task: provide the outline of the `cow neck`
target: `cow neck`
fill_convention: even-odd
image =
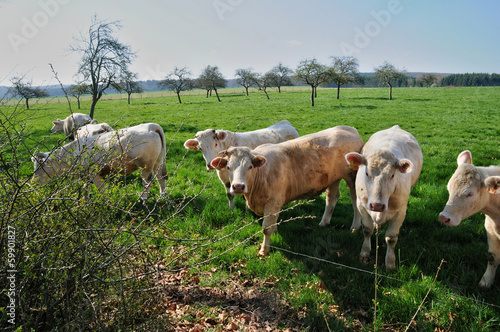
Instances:
[[[258,199],[263,196],[262,193],[266,191],[264,187],[265,185],[263,179],[264,179],[263,175],[262,168],[254,168],[253,171],[254,175],[251,180],[247,182],[248,190],[246,194],[244,194],[245,198],[249,204],[250,208],[254,204],[259,204]]]

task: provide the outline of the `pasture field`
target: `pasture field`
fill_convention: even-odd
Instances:
[[[62,329],[162,330],[168,328],[183,330],[287,329],[305,331],[404,331],[409,326],[408,331],[496,331],[500,329],[500,275],[490,290],[478,289],[478,284],[486,268],[488,248],[482,213],[471,216],[456,227],[444,227],[437,219],[448,198],[446,184],[457,167],[456,158],[462,150],[470,150],[476,166],[500,165],[500,87],[471,88],[398,88],[393,91],[393,101],[388,101],[388,89],[341,89],[341,99],[336,100],[336,89],[320,89],[314,107],[310,106],[310,91],[269,92],[270,100],[262,93],[221,93],[221,102],[203,95],[181,95],[183,103],[179,104],[175,96],[132,99],[130,106],[126,100],[103,100],[96,105],[95,118],[116,128],[154,121],[163,127],[167,141],[168,196],[159,199],[156,181],[146,206],[137,201],[141,187],[138,173],[125,179],[115,176],[103,193],[72,177],[40,187],[26,180],[34,169],[29,157],[36,151],[49,151],[63,142],[63,134],[50,134],[51,120],[70,115],[66,101],[32,103],[29,111],[11,104],[1,106],[0,198],[6,202],[2,208],[2,246],[6,247],[6,226],[16,228],[17,300],[16,322],[26,328],[57,326]],[[363,236],[362,231],[350,232],[353,211],[347,188],[341,184],[341,196],[333,213],[331,225],[325,228],[318,227],[324,208],[324,196],[288,204],[280,215],[278,232],[272,236],[270,256],[263,258],[256,257],[262,237],[259,218],[245,207],[244,198],[236,197],[235,211],[229,211],[224,189],[214,172],[207,172],[202,153],[185,150],[183,142],[206,128],[246,131],[267,127],[286,118],[303,135],[339,125],[348,125],[356,128],[365,142],[375,132],[397,124],[414,135],[422,148],[424,163],[420,178],[412,191],[396,248],[397,270],[387,273],[383,265],[386,250],[383,226],[378,237],[379,249],[376,255],[374,235],[370,264],[358,261]],[[73,112],[87,113],[91,102],[83,101],[81,111],[72,103]],[[1,327],[9,326],[4,308]],[[0,306],[5,308],[7,299],[3,289]]]

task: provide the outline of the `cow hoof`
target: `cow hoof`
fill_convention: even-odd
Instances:
[[[265,251],[261,249],[258,254],[259,255],[257,256],[262,258],[268,256],[268,251]]]
[[[493,281],[488,282],[484,277],[483,277],[479,283],[478,287],[479,286],[481,288],[487,289],[491,288],[491,287],[493,283]]]
[[[321,222],[319,224],[320,227],[325,227],[329,226],[329,223],[325,223]]]
[[[359,258],[359,260],[365,264],[369,264],[370,263],[370,259],[369,256],[364,256],[360,255]]]

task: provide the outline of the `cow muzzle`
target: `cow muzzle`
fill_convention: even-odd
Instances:
[[[231,191],[235,194],[242,194],[246,193],[246,185],[244,184],[237,183],[233,183],[231,186]]]
[[[382,203],[373,202],[369,204],[369,209],[374,212],[384,212],[386,209],[386,205]]]
[[[447,226],[455,226],[459,225],[460,221],[457,221],[456,219],[449,216],[444,212],[441,212],[439,215],[439,221],[443,224]]]

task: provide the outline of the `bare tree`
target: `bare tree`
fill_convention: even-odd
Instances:
[[[116,74],[126,71],[135,54],[128,45],[123,44],[114,36],[114,32],[122,27],[119,21],[108,22],[101,20],[94,16],[91,24],[88,30],[88,35],[81,34],[79,39],[76,39],[76,44],[71,46],[71,50],[82,54],[79,66],[78,73],[82,75],[85,81],[91,82],[89,84],[92,97],[92,101],[89,115],[93,118],[96,105],[104,93],[116,79]]]
[[[437,78],[435,74],[427,73],[424,74],[418,78],[418,81],[422,82],[426,87],[430,87],[433,83],[437,82]]]
[[[25,100],[25,104],[27,109],[29,110],[29,99],[47,97],[48,95],[47,91],[38,87],[32,87],[32,81],[28,82],[24,80],[24,77],[13,77],[11,80],[12,86],[12,90],[11,90],[13,94],[19,96]]]
[[[88,84],[84,83],[79,83],[72,85],[69,87],[68,94],[76,98],[77,99],[78,109],[80,109],[80,98],[82,95],[90,93],[90,88]]]
[[[182,102],[180,96],[180,92],[187,90],[191,90],[194,86],[194,81],[188,76],[191,76],[191,72],[185,67],[181,68],[175,67],[173,71],[168,75],[166,79],[159,82],[160,86],[174,91],[177,95],[180,104]]]
[[[328,81],[329,77],[328,68],[324,65],[320,64],[315,58],[311,59],[302,60],[299,64],[295,72],[294,76],[297,81],[304,83],[311,86],[311,106],[314,106],[314,100],[317,95],[316,89],[320,85]]]
[[[266,74],[262,75],[256,74],[254,78],[253,79],[253,84],[257,86],[258,86],[259,90],[262,90],[265,94],[268,100],[270,99],[268,94],[267,92],[267,88],[273,86],[273,82],[274,82],[276,78],[274,73],[272,72],[267,72]]]
[[[219,70],[217,66],[207,66],[202,72],[197,81],[196,86],[206,89],[208,98],[209,91],[215,90],[216,95],[219,102],[221,101],[217,92],[217,88],[225,88],[227,85],[227,81]]]
[[[117,82],[113,82],[112,85],[117,91],[122,92],[126,92],[128,96],[127,99],[130,106],[131,94],[134,93],[141,93],[145,90],[141,86],[137,79],[137,74],[132,72],[128,70],[126,70],[121,73]]]
[[[256,79],[257,81],[258,74],[254,72],[252,68],[248,68],[246,69],[237,69],[235,73],[236,77],[237,77],[236,80],[237,84],[242,85],[245,89],[247,97],[248,95],[248,88],[255,84]]]
[[[352,83],[364,83],[362,76],[360,76],[358,68],[359,66],[358,60],[354,57],[350,56],[345,56],[343,57],[331,57],[333,63],[329,70],[330,72],[331,81],[337,85],[337,99],[339,99],[340,93],[340,87],[347,84]]]
[[[405,70],[399,70],[393,65],[387,62],[383,62],[385,63],[379,67],[375,68],[375,78],[382,84],[389,86],[390,90],[389,100],[392,100],[392,87],[397,83],[405,79],[406,79],[407,74]]]
[[[293,85],[293,84],[291,77],[292,73],[293,75],[293,70],[285,66],[280,62],[277,66],[273,67],[269,73],[272,73],[273,76],[271,77],[272,81],[271,84],[276,87],[278,88],[278,92],[281,93],[281,87],[284,86],[289,86]]]

